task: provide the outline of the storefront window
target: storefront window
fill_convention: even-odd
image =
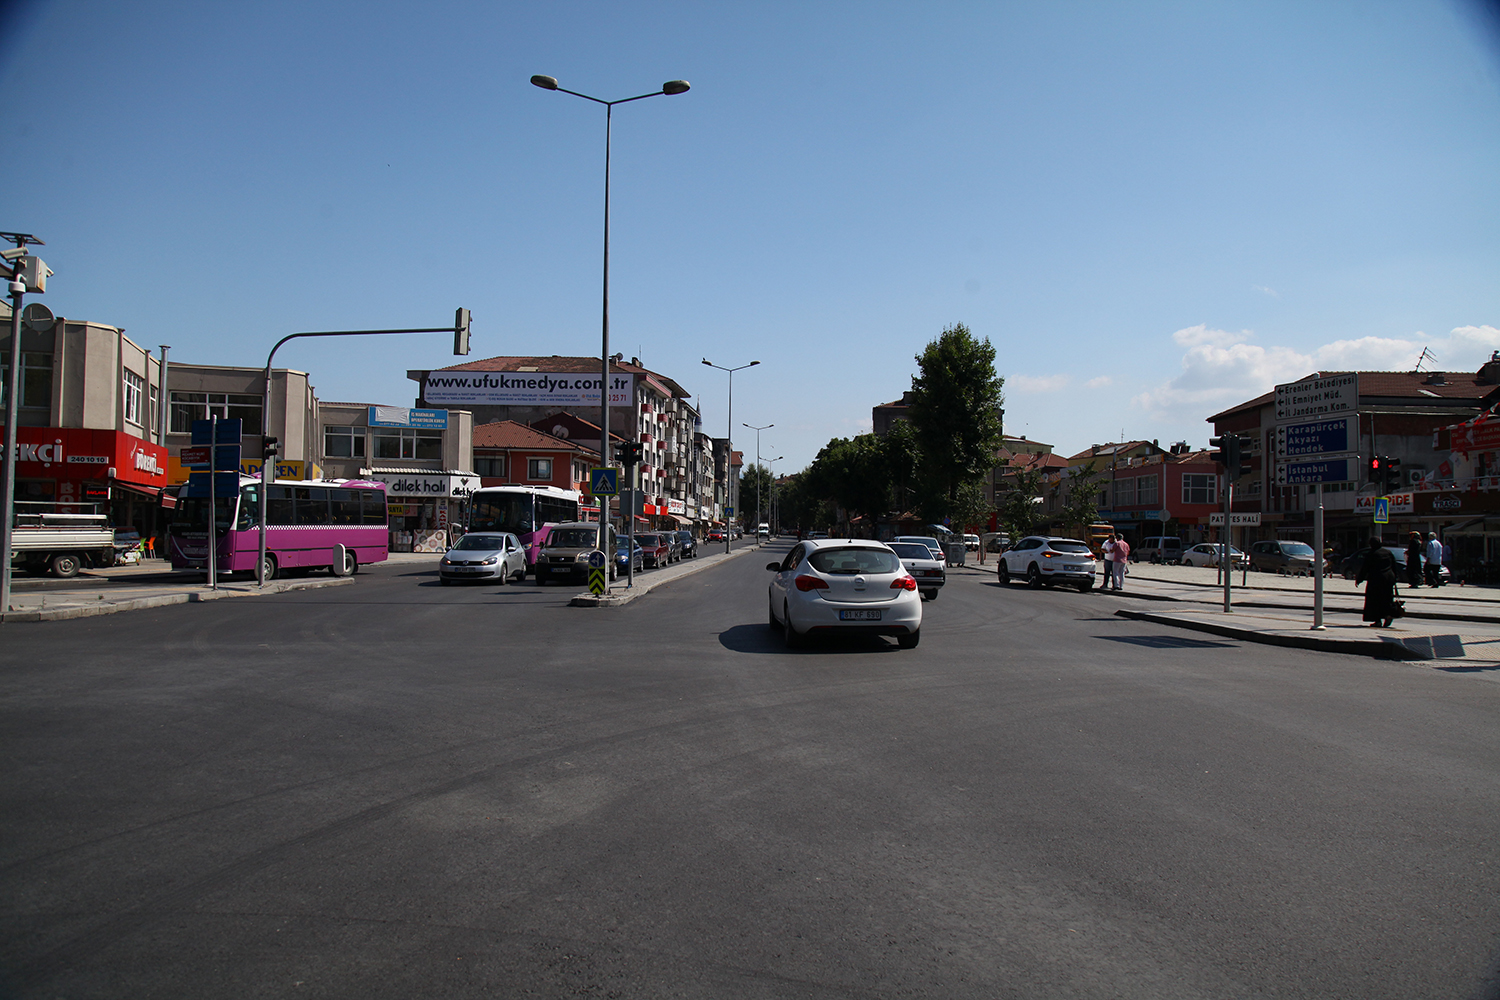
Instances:
[[[325,456],[331,458],[364,458],[366,454],[365,428],[361,427],[349,427],[331,426],[324,429],[325,438],[324,451]]]
[[[1158,501],[1158,487],[1159,477],[1154,474],[1136,477],[1137,498],[1136,503],[1142,505],[1155,505]]]
[[[375,457],[385,459],[417,459],[440,460],[442,456],[442,435],[425,433],[411,428],[383,428],[373,430]]]

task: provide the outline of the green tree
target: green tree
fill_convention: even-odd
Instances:
[[[739,486],[737,514],[741,524],[753,533],[758,523],[766,521],[771,495],[770,489],[771,479],[767,466],[756,464],[742,470]],[[759,521],[755,520],[759,512]]]
[[[1013,541],[1037,533],[1041,520],[1041,502],[1044,492],[1043,473],[1038,469],[1015,468],[1008,476],[1010,489],[1001,496],[999,504],[999,521],[1002,528]]]
[[[1069,469],[1067,475],[1067,487],[1060,513],[1063,524],[1077,528],[1079,538],[1087,538],[1086,527],[1098,520],[1098,499],[1103,487],[1099,479],[1095,461],[1090,461],[1085,465]]]
[[[909,414],[919,449],[925,494],[919,498],[925,516],[933,521],[956,514],[962,487],[980,480],[993,465],[1002,434],[1000,408],[1003,402],[1003,380],[994,369],[995,350],[987,339],[976,339],[966,326],[958,324],[947,328],[916,357],[920,372],[912,381],[913,390]]]

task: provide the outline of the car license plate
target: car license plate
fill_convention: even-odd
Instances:
[[[880,621],[882,614],[882,609],[846,609],[840,611],[840,620],[849,621]]]
[[[1083,570],[1083,566],[1074,564],[1064,565],[1063,569],[1067,572],[1080,572]]]

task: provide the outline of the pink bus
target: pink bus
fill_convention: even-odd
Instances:
[[[379,482],[356,480],[278,481],[269,484],[267,498],[267,581],[284,572],[324,567],[340,577],[356,572],[359,566],[388,559],[389,543],[386,485]],[[259,552],[259,478],[239,477],[239,495],[215,500],[216,565],[220,574],[240,572],[254,576]],[[208,572],[209,497],[180,495],[168,531],[169,556],[174,570]],[[336,564],[334,548],[344,545],[344,565]]]

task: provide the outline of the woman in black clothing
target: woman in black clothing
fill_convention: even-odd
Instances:
[[[1409,534],[1409,541],[1406,551],[1407,555],[1406,570],[1409,587],[1416,588],[1421,586],[1423,575],[1423,563],[1424,547],[1420,534],[1414,531]]]
[[[1371,540],[1369,549],[1355,578],[1356,585],[1367,580],[1363,613],[1363,620],[1369,622],[1375,627],[1389,627],[1398,615],[1395,594],[1396,580],[1396,562],[1393,555],[1385,549],[1382,537],[1376,534]]]

